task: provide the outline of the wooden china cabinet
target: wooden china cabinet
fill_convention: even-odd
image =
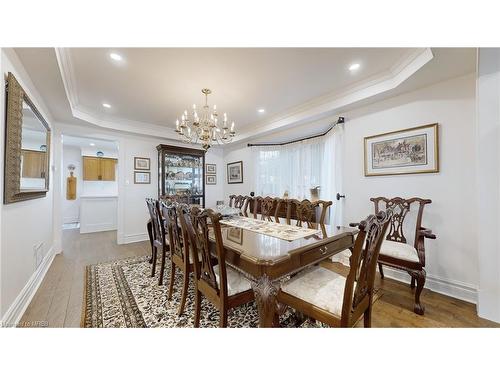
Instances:
[[[169,198],[175,201],[191,204],[196,204],[205,207],[205,182],[204,177],[205,151],[202,150],[161,144],[157,146],[158,154],[158,194],[159,198]]]

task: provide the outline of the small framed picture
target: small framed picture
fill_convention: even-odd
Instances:
[[[205,174],[210,174],[215,175],[216,173],[216,164],[205,164]]]
[[[146,172],[134,171],[134,184],[149,184],[151,183],[150,176],[150,172]]]
[[[364,138],[365,170],[365,176],[377,176],[403,174],[434,173],[439,172],[438,123],[400,130],[368,137]]]
[[[243,241],[243,232],[242,228],[230,227],[227,230],[227,239],[230,241],[241,245]]]
[[[228,184],[229,184],[243,183],[243,166],[242,161],[237,161],[239,162],[228,163],[227,166],[227,178]]]
[[[134,157],[134,169],[139,170],[150,170],[150,158],[136,157]]]
[[[216,185],[216,176],[214,175],[206,175],[205,178],[205,184],[208,185]]]

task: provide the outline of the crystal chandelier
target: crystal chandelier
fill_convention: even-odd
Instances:
[[[226,144],[232,141],[235,135],[234,120],[228,128],[227,113],[223,114],[222,124],[219,124],[218,114],[216,109],[216,105],[213,105],[213,110],[210,110],[208,103],[208,95],[211,94],[211,89],[205,88],[201,90],[205,97],[205,104],[199,117],[195,104],[193,104],[191,114],[186,109],[180,119],[176,119],[176,132],[181,136],[183,141],[189,143],[200,143],[206,151],[215,143],[220,144]]]

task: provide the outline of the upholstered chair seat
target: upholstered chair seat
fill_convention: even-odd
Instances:
[[[229,267],[226,267],[227,279],[227,286],[228,296],[236,295],[236,294],[250,290],[251,286],[250,281],[246,278],[239,272]],[[217,283],[220,287],[219,268],[220,266],[216,265],[213,267]]]
[[[340,317],[341,315],[346,278],[334,272],[319,266],[306,269],[293,277],[282,286],[283,291],[310,304],[328,311],[332,314]]]
[[[384,240],[381,247],[380,254],[383,255],[390,256],[390,257],[407,261],[419,263],[418,255],[416,250],[413,246],[406,243],[392,241],[390,240]]]

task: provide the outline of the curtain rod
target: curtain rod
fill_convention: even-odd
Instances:
[[[344,117],[339,117],[337,121],[328,128],[324,133],[297,139],[280,143],[248,143],[246,147],[266,146],[281,146],[299,142],[324,136],[328,134],[335,126],[339,124],[343,124],[345,121]]]

